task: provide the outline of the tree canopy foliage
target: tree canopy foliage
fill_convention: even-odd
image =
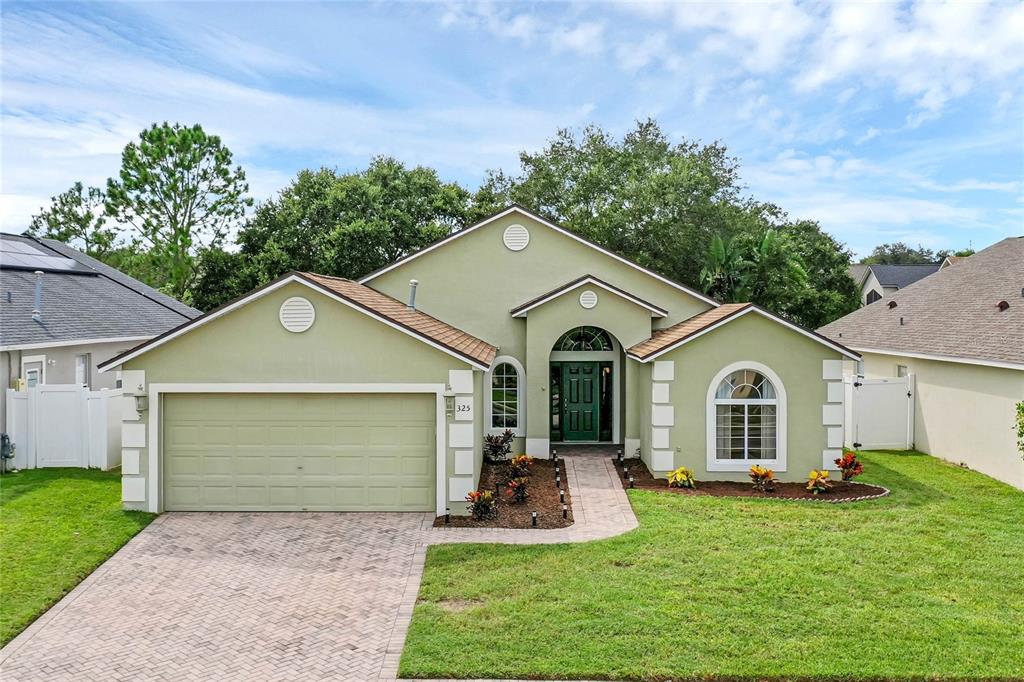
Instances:
[[[904,242],[895,242],[891,243],[885,243],[875,247],[870,255],[860,260],[861,264],[927,264],[940,262],[949,256],[971,256],[976,252],[970,248],[955,250],[945,250],[933,251],[919,244],[916,248],[909,245]]]
[[[36,236],[52,238],[77,248],[91,256],[102,260],[114,250],[117,237],[117,230],[110,227],[104,227],[106,220],[104,208],[105,197],[102,189],[94,187],[85,188],[82,182],[76,182],[71,188],[52,198],[50,206],[42,209],[31,220],[27,233]]]
[[[750,300],[806,326],[817,327],[854,309],[859,299],[848,271],[851,253],[812,220],[791,220],[780,207],[751,198],[740,183],[740,165],[720,142],[671,141],[654,120],[641,121],[620,139],[593,125],[577,132],[560,129],[542,150],[521,153],[519,172],[490,171],[476,192],[442,180],[431,167],[408,167],[392,157],[375,157],[364,171],[344,172],[327,168],[300,171],[287,187],[249,213],[245,174],[219,139],[196,126],[154,125],[125,148],[119,177],[108,181],[106,193],[77,184],[34,219],[33,229],[79,245],[129,273],[202,309],[210,309],[295,269],[356,279],[516,202],[639,264],[726,301]],[[226,235],[239,224],[234,247],[227,247]]]
[[[165,281],[153,282],[175,297],[185,298],[189,292],[195,272],[195,258],[200,249],[217,247],[223,242],[229,228],[244,216],[245,208],[251,204],[244,172],[239,165],[232,167],[232,154],[216,135],[208,135],[198,124],[191,127],[166,123],[159,125],[155,124],[140,133],[138,143],[128,143],[122,154],[122,165],[118,178],[108,180],[105,203],[106,214],[131,230],[131,241],[142,245],[142,251],[151,266],[151,277],[158,273]]]
[[[239,254],[226,256],[214,249],[204,252],[194,293],[196,306],[211,307],[292,270],[309,271],[356,279],[461,228],[467,219],[469,192],[457,184],[441,182],[435,170],[422,167],[409,168],[393,158],[380,157],[373,159],[365,171],[344,174],[330,169],[304,170],[276,197],[260,205],[238,234]]]

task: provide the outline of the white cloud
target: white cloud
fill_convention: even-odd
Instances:
[[[872,126],[867,129],[864,134],[857,138],[856,144],[860,145],[877,137],[882,134],[882,131]]]
[[[973,90],[979,82],[1019,75],[1024,66],[1024,52],[1019,39],[1024,32],[1024,4],[946,3],[921,2],[904,9],[894,3],[846,3],[835,5],[827,22],[805,59],[806,66],[798,72],[794,84],[798,91],[812,91],[828,83],[852,79],[872,85],[893,84],[899,95],[913,98],[919,110],[908,116],[907,125],[913,128],[935,117],[951,99],[962,97]]]

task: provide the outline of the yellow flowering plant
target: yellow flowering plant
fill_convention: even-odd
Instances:
[[[816,495],[822,493],[828,492],[832,487],[832,483],[829,477],[828,471],[822,470],[812,470],[809,475],[808,481],[806,489]]]
[[[760,492],[772,492],[775,488],[775,475],[772,469],[753,464],[750,469],[748,474],[753,484],[754,489]]]
[[[668,483],[669,487],[696,489],[696,480],[691,470],[685,467],[680,467],[668,474]]]

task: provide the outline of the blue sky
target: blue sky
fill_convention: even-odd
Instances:
[[[490,168],[516,171],[518,151],[539,149],[556,129],[596,123],[618,135],[631,128],[637,118],[655,117],[672,137],[724,142],[742,162],[744,184],[755,198],[777,203],[794,217],[814,218],[861,255],[882,241],[905,240],[935,248],[987,245],[1024,229],[1024,3],[887,4],[509,3],[182,3],[2,3],[2,161],[0,227],[19,232],[38,208],[77,180],[98,184],[117,172],[121,148],[151,121],[198,122],[224,139],[246,170],[256,199],[269,198],[301,168],[324,165],[355,171],[378,153],[436,168],[445,177],[475,189]]]

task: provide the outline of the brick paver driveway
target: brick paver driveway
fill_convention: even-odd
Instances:
[[[611,536],[637,525],[608,459],[568,458],[567,473],[574,500],[575,525],[564,530],[503,531],[429,528],[430,514],[232,513],[171,513],[162,515],[60,602],[0,652],[0,677],[6,682],[39,680],[348,680],[363,682],[394,678],[418,586],[427,544],[442,542],[572,542]]]

